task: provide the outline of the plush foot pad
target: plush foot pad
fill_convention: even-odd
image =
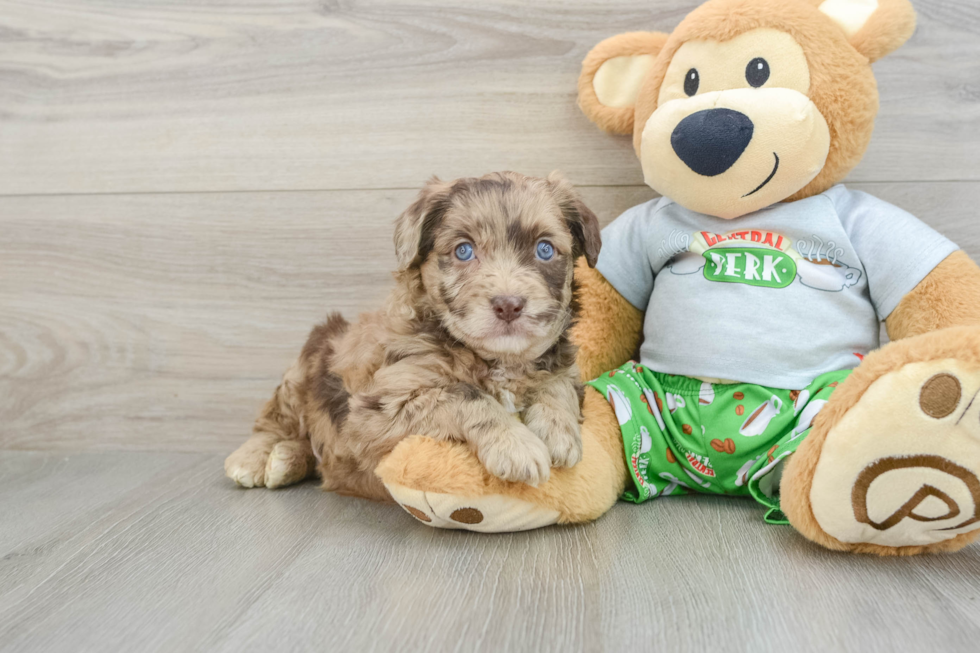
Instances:
[[[480,532],[511,532],[533,529],[553,524],[558,521],[559,513],[515,498],[501,495],[492,495],[474,498],[466,498],[448,494],[422,491],[395,484],[387,484],[387,489],[398,504],[419,521],[433,527],[449,529],[462,529]]]
[[[980,528],[980,369],[976,364],[950,359],[908,364],[875,380],[862,397],[827,434],[813,477],[810,498],[813,515],[825,533],[844,543],[864,543],[887,547],[931,547]]]

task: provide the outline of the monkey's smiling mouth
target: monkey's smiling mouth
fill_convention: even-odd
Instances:
[[[774,167],[769,175],[760,185],[750,192],[742,196],[744,198],[752,195],[760,190],[769,183],[776,173],[778,169],[779,165],[779,157],[774,151],[773,153],[775,160]]]

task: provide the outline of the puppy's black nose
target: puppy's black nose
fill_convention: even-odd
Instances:
[[[727,108],[718,108],[699,111],[684,118],[676,127],[671,136],[671,145],[676,154],[693,172],[704,176],[716,176],[726,171],[737,161],[748,145],[753,135],[754,125],[745,114]]]
[[[491,301],[494,312],[497,318],[509,323],[520,317],[526,303],[524,298],[513,296],[494,296]]]

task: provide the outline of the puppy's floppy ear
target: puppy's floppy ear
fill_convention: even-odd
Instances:
[[[833,20],[845,33],[851,45],[872,62],[890,53],[906,42],[914,32],[916,20],[914,9],[908,0],[811,0],[819,10]]]
[[[420,266],[433,248],[435,232],[450,204],[453,185],[434,176],[425,184],[414,203],[398,217],[395,227],[394,242],[399,271]]]
[[[637,96],[656,57],[666,42],[668,34],[655,32],[629,32],[603,40],[590,51],[583,62],[578,84],[578,105],[589,119],[605,131],[621,134],[629,134],[633,132],[634,107]]]
[[[553,172],[547,177],[547,182],[551,187],[553,195],[560,208],[566,223],[573,237],[574,244],[573,257],[577,258],[584,255],[589,266],[594,268],[601,248],[601,240],[600,229],[597,217],[582,201],[572,184],[557,172]]]

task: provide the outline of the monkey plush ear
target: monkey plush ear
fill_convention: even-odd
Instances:
[[[589,119],[605,131],[621,134],[631,134],[633,129],[634,105],[642,84],[651,68],[657,55],[667,40],[668,34],[653,32],[633,32],[622,34],[603,40],[592,49],[583,61],[578,87],[579,106]]]
[[[559,172],[554,171],[547,177],[547,181],[551,187],[553,196],[558,204],[574,240],[574,247],[573,256],[577,258],[584,255],[589,266],[594,268],[601,248],[601,239],[599,223],[597,217],[582,201],[574,187]]]
[[[433,176],[425,185],[412,205],[405,210],[396,221],[394,237],[395,248],[399,271],[420,266],[428,256],[434,244],[434,234],[451,202],[452,184],[441,180]]]
[[[908,0],[815,0],[819,10],[839,25],[844,31],[852,45],[872,62],[890,53],[906,42],[914,31],[916,20],[914,9]]]

